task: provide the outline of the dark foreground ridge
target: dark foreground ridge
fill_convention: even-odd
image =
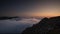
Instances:
[[[58,17],[45,18],[43,18],[40,22],[36,24],[31,27],[25,29],[22,33],[23,34],[60,34],[60,16],[56,16]]]

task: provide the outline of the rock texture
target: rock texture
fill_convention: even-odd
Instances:
[[[35,24],[31,27],[26,28],[22,33],[23,34],[60,34],[60,16],[56,16],[58,17],[45,18],[42,19],[39,23]]]

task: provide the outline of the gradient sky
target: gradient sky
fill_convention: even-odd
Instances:
[[[24,0],[0,0],[0,16],[31,16],[29,17],[34,16],[32,17],[39,16],[47,17],[56,16],[60,16],[60,1],[48,1],[50,0],[46,1],[40,1],[42,0],[39,1],[35,0],[37,1],[30,0],[32,1],[26,0],[22,1]]]

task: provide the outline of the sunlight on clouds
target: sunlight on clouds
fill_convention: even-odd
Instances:
[[[31,19],[23,19],[18,22],[23,23],[33,24],[38,23],[40,20],[33,18],[29,18]]]

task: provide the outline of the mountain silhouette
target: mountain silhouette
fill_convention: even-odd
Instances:
[[[26,28],[22,33],[23,34],[60,34],[60,16],[55,17],[47,18],[46,17],[42,19],[39,23],[35,24],[31,27]]]
[[[8,19],[19,18],[17,16],[13,17],[9,17],[3,16],[4,17],[0,17],[0,20],[4,20]]]

